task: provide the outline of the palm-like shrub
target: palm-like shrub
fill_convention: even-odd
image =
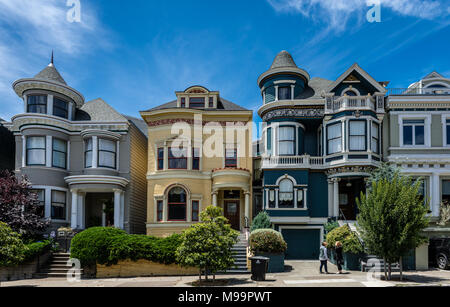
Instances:
[[[251,251],[254,253],[268,253],[277,254],[284,253],[287,249],[287,244],[284,239],[281,233],[276,231],[272,229],[258,229],[251,233],[249,242]]]

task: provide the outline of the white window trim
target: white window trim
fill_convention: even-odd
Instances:
[[[69,211],[71,211],[69,207],[70,194],[68,189],[59,187],[49,186],[36,185],[32,185],[31,188],[33,190],[44,190],[45,196],[45,219],[49,219],[53,222],[68,223],[69,221]],[[53,219],[51,219],[51,209],[52,199],[51,195],[52,191],[58,191],[65,192],[66,194],[66,216],[65,220]]]
[[[442,116],[443,140],[443,147],[445,147],[449,148],[450,146],[450,144],[447,144],[447,125],[449,125],[450,125],[450,123],[448,124],[447,124],[447,120],[450,120],[450,114],[443,114]]]
[[[341,119],[343,120],[331,121],[333,122],[328,122],[325,127],[325,133],[323,133],[323,136],[325,141],[324,156],[329,156],[337,154],[344,153],[346,148],[345,125],[345,119]],[[328,128],[329,126],[338,125],[336,124],[341,124],[341,152],[329,153],[329,147]]]
[[[431,114],[425,115],[420,115],[413,113],[409,113],[405,114],[399,115],[398,120],[399,127],[400,147],[403,148],[430,148],[431,146],[431,123],[432,119]],[[425,140],[425,145],[406,145],[404,144],[403,131],[403,124],[405,120],[425,120],[425,128],[424,126],[425,134],[424,136]],[[415,139],[415,135],[413,133],[413,144]]]
[[[355,93],[357,97],[358,96],[361,96],[360,92],[356,88],[350,87],[346,88],[342,93],[341,96],[345,96],[346,93],[351,91]]]
[[[272,128],[272,156],[280,156],[279,151],[279,142],[278,144],[279,136],[279,130],[280,126],[284,127],[288,127],[290,126],[294,128],[295,130],[294,134],[295,136],[295,141],[294,156],[298,156],[300,154],[298,151],[299,143],[299,139],[298,128],[302,128],[305,132],[306,129],[304,125],[300,123],[294,122],[281,122],[279,123],[275,123],[270,126],[268,126]]]

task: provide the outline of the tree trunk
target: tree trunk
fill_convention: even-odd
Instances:
[[[393,264],[389,263],[389,280],[391,280],[392,276],[392,265]]]
[[[386,260],[387,259],[383,258],[384,262],[384,269],[385,281],[389,280],[388,279],[387,270],[387,265]]]
[[[400,281],[403,281],[403,257],[400,257],[399,263],[400,269]]]
[[[205,268],[205,280],[208,281],[208,268]]]
[[[199,285],[201,285],[202,279],[202,271],[200,268],[199,273]]]

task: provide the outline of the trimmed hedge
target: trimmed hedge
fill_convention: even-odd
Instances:
[[[249,240],[250,248],[253,253],[272,253],[276,254],[283,253],[287,250],[287,244],[284,239],[281,233],[276,231],[272,229],[259,229],[252,232]]]
[[[50,250],[52,245],[50,241],[46,240],[47,241],[33,243],[25,245],[24,254],[24,259],[21,263],[26,263],[31,262],[37,257],[41,255]]]
[[[346,253],[358,254],[364,251],[363,247],[356,234],[352,232],[348,224],[343,226],[335,229],[328,233],[326,241],[331,249],[334,249],[336,242],[340,241],[343,246],[343,251]]]
[[[167,238],[159,238],[142,235],[128,235],[125,231],[114,228],[97,227],[88,229],[76,235],[73,239],[71,245],[71,257],[79,259],[83,266],[87,266],[99,264],[108,266],[116,264],[122,260],[130,260],[134,261],[143,260],[147,260],[163,264],[171,264],[176,263],[176,250],[181,244],[181,235],[173,235]]]

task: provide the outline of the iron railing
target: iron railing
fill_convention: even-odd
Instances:
[[[419,87],[415,88],[393,88],[389,89],[387,95],[390,96],[405,96],[426,95],[450,95],[450,88],[424,88]]]

